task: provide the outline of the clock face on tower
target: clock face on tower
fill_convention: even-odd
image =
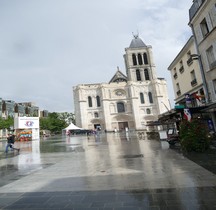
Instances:
[[[116,90],[115,93],[117,96],[121,96],[124,95],[124,90]]]

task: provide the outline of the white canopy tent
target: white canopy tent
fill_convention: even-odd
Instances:
[[[62,134],[64,135],[68,135],[68,136],[76,134],[86,134],[90,131],[83,128],[81,128],[77,126],[72,123],[70,125],[62,130]]]
[[[72,130],[82,130],[84,129],[77,126],[72,123],[67,127],[63,129],[63,131]]]

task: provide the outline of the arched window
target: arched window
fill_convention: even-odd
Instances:
[[[143,63],[141,54],[138,54],[138,61],[139,65],[142,65]]]
[[[145,103],[144,98],[144,94],[142,93],[140,93],[140,100],[141,104],[144,104]]]
[[[147,107],[146,112],[147,114],[151,114],[151,110],[148,108]]]
[[[88,103],[89,107],[92,107],[92,99],[89,95],[88,97]]]
[[[147,55],[146,53],[143,54],[144,64],[148,64],[148,60]]]
[[[118,113],[125,112],[124,102],[123,104],[123,102],[118,102],[117,105],[117,109]]]
[[[101,105],[100,101],[100,97],[98,96],[96,96],[97,107],[100,107]]]
[[[137,65],[136,55],[134,54],[132,54],[133,65]]]
[[[96,111],[94,114],[95,119],[96,118],[100,117],[99,116],[99,115]]]
[[[141,79],[140,70],[138,68],[136,71],[136,75],[137,81],[141,81]]]
[[[145,80],[150,80],[148,69],[146,69],[144,70]]]
[[[148,93],[149,99],[149,103],[153,103],[153,99],[152,94],[151,92]]]

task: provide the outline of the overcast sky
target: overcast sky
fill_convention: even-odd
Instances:
[[[140,37],[146,45],[151,45],[153,48],[153,54],[157,71],[157,76],[165,78],[168,84],[170,102],[174,107],[174,96],[170,73],[167,68],[187,41],[191,35],[191,30],[188,24],[189,21],[188,12],[193,0],[106,0],[4,0],[0,0],[0,97],[4,100],[12,100],[16,102],[34,102],[41,110],[45,109],[51,112],[74,112],[73,97],[72,87],[79,84],[100,83],[107,83],[117,71],[117,65],[125,75],[125,67],[123,57],[126,47],[129,47],[130,43],[133,38],[132,33],[136,34],[138,31]]]

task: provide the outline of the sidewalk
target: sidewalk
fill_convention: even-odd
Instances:
[[[109,210],[128,210],[149,209],[153,210],[168,209],[182,209],[186,210],[199,209],[216,209],[216,175],[193,162],[181,154],[169,148],[168,142],[161,142],[153,140],[139,140],[134,136],[128,136],[113,134],[107,134],[98,136],[82,137],[59,138],[55,137],[43,140],[20,144],[21,150],[20,155],[16,155],[5,159],[0,160],[1,173],[0,192],[0,209],[64,209]]]

